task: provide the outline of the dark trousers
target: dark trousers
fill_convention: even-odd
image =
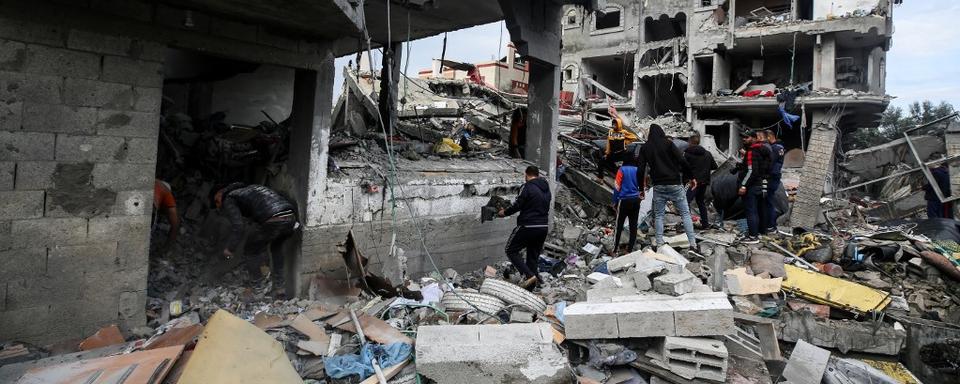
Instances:
[[[548,227],[528,227],[518,226],[513,231],[506,245],[505,253],[512,264],[522,273],[528,278],[537,276],[539,257],[548,233]],[[524,261],[519,254],[522,249],[526,249],[526,258]]]
[[[776,230],[777,226],[777,219],[778,217],[776,207],[776,200],[774,197],[781,186],[781,181],[779,177],[771,177],[768,182],[766,196],[765,200],[766,204],[766,217],[764,223],[764,228],[769,229]]]
[[[627,252],[632,252],[635,246],[637,237],[638,218],[640,209],[640,204],[641,200],[638,198],[620,200],[617,216],[617,223],[615,235],[614,250],[615,253],[620,243],[621,234],[625,220],[629,219],[628,233],[629,237]]]
[[[937,200],[927,200],[927,214],[928,218],[953,218],[953,202],[943,203]]]
[[[610,155],[604,156],[597,162],[598,166],[598,176],[602,179],[605,175],[607,170],[617,170],[616,162],[621,161],[626,161],[627,157],[633,154],[629,151],[625,150],[623,151],[613,152],[612,151]]]
[[[267,261],[267,257],[266,250],[270,248],[272,267],[274,276],[280,276],[279,273],[283,264],[283,256],[281,250],[282,240],[292,234],[295,230],[296,220],[294,216],[291,216],[287,219],[265,222],[257,225],[247,238],[245,248],[246,262],[248,268],[256,269]]]
[[[700,217],[701,226],[705,228],[709,226],[709,215],[707,209],[707,205],[705,199],[707,190],[710,184],[700,184],[699,182],[696,188],[687,192],[687,198],[688,202],[696,201],[697,206]]]
[[[744,207],[746,214],[746,218],[748,226],[748,236],[756,236],[766,233],[766,228],[762,228],[764,224],[762,220],[766,217],[766,203],[764,187],[757,185],[748,187],[746,193],[743,197]]]

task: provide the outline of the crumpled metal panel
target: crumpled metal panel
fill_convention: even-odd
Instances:
[[[808,300],[819,303],[861,314],[884,309],[891,301],[889,294],[863,285],[851,282],[824,274],[803,269],[790,265],[785,265],[787,278],[782,282],[782,288],[786,291],[794,293]]]

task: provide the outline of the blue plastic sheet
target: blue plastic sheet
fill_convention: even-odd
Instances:
[[[385,346],[380,344],[368,343],[362,347],[359,354],[345,355],[328,357],[324,359],[324,368],[328,376],[338,379],[353,375],[357,375],[362,379],[372,376],[374,372],[372,365],[372,361],[375,357],[382,368],[386,368],[400,363],[409,358],[412,350],[412,345],[403,343],[393,343]]]
[[[801,116],[791,114],[785,111],[784,107],[778,107],[778,111],[782,117],[785,124],[792,129],[793,127],[793,123],[799,120]]]

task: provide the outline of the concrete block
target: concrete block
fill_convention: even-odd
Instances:
[[[819,384],[822,379],[828,363],[831,353],[828,351],[817,347],[802,340],[799,340],[796,345],[781,376],[793,384]]]
[[[615,258],[607,262],[607,267],[610,272],[616,272],[627,269],[636,265],[638,261],[642,256],[643,251],[636,251],[629,254]]]
[[[619,327],[619,338],[634,337],[653,337],[676,334],[675,315],[674,307],[668,302],[656,302],[654,306],[649,302],[629,302],[620,304],[624,308],[617,316]]]
[[[51,104],[57,104],[61,102],[61,97],[64,84],[64,78],[57,76],[48,76],[15,72],[6,72],[0,71],[0,101],[7,103],[28,101],[29,102]]]
[[[159,131],[159,114],[153,113],[122,111],[103,109],[99,111],[97,121],[97,133],[101,135],[133,137],[156,138]],[[155,153],[156,148],[152,149]]]
[[[26,51],[26,44],[21,42],[6,40],[0,40],[0,70],[7,71],[21,71],[25,63]]]
[[[884,323],[878,327],[866,322],[849,321],[828,319],[818,319],[813,313],[806,311],[784,312],[780,319],[779,335],[782,340],[790,342],[804,340],[812,344],[825,348],[837,349],[843,353],[856,352],[897,356],[904,347],[907,335],[903,329],[899,330],[890,324]]]
[[[727,350],[723,343],[714,339],[699,338],[665,337],[659,347],[649,351],[647,355],[652,358],[654,363],[682,377],[689,379],[703,379],[721,382],[726,381],[726,375],[728,356]]]
[[[634,272],[632,276],[636,290],[641,291],[647,291],[652,289],[652,283],[648,275],[642,272]]]
[[[637,289],[625,287],[623,288],[598,288],[594,287],[586,291],[586,302],[610,302],[610,299],[614,297],[637,295]]]
[[[163,79],[162,64],[156,62],[139,60],[113,56],[106,56],[103,60],[103,69],[102,80],[107,81],[149,87],[161,87],[163,83]]]
[[[46,162],[23,161],[17,163],[16,170],[15,189],[22,190],[39,190],[53,187],[52,176],[56,170],[57,162]]]
[[[44,191],[0,191],[0,220],[23,219],[40,218],[43,214]]]
[[[122,56],[130,55],[131,39],[116,35],[108,35],[73,29],[68,32],[67,45],[69,49]]]
[[[619,308],[609,305],[609,303],[583,303],[579,302],[571,305],[564,311],[565,323],[565,334],[567,338],[574,339],[599,339],[620,338],[618,320],[618,314]]]
[[[134,94],[133,87],[127,84],[105,82],[93,80],[66,78],[64,85],[63,100],[64,104],[70,106],[97,107],[117,109],[130,109],[133,105]]]
[[[26,278],[43,275],[46,262],[47,253],[47,249],[42,247],[34,247],[30,248],[25,248],[0,251],[0,281],[6,282],[18,279]],[[0,282],[0,286],[5,285]]]
[[[122,160],[131,163],[138,163],[155,164],[157,160],[157,147],[158,143],[156,138],[128,138],[126,141],[126,153]]]
[[[108,162],[124,160],[127,152],[126,141],[120,137],[94,136],[77,136],[61,134],[57,136],[56,147],[56,160],[60,161],[93,162]]]
[[[600,280],[595,283],[594,287],[601,289],[608,289],[623,288],[624,284],[620,278],[615,276],[608,276]]]
[[[128,328],[132,326],[142,325],[146,323],[145,311],[147,296],[145,289],[140,291],[135,291],[123,292],[120,294],[118,311],[122,320],[125,321],[125,327]]]
[[[160,111],[162,99],[162,88],[148,87],[134,87],[134,103],[133,108],[135,111],[146,112],[151,112],[155,113]]]
[[[83,244],[86,240],[87,220],[82,218],[40,218],[25,220],[12,220],[11,225],[11,242],[14,248],[60,245]]]
[[[513,309],[510,314],[510,320],[509,318],[510,323],[532,323],[534,319],[534,313],[532,312],[517,309]]]
[[[784,265],[784,256],[777,253],[755,249],[751,250],[750,261],[751,270],[757,275],[767,272],[774,278],[786,276]]]
[[[64,46],[66,32],[61,26],[49,24],[37,23],[28,20],[0,17],[0,38],[4,38],[14,40],[32,43],[36,43],[54,46]]]
[[[134,190],[130,191],[122,191],[117,193],[116,202],[114,207],[113,215],[124,216],[149,215],[152,209],[153,190]]]
[[[139,216],[124,216],[102,217],[95,217],[90,219],[88,237],[91,242],[104,241],[111,241],[115,242],[134,233],[141,232],[149,232],[150,228],[150,217],[145,215]]]
[[[695,285],[700,279],[687,270],[685,269],[680,273],[672,273],[659,276],[653,279],[653,290],[659,293],[675,296],[679,296],[693,291]]]
[[[94,165],[93,174],[93,183],[96,188],[106,188],[114,190],[124,190],[145,189],[152,188],[155,176],[155,164],[99,163]]]
[[[52,160],[54,155],[55,135],[51,133],[23,132],[21,131],[14,132],[0,131],[0,148],[0,161],[50,160]]]
[[[0,103],[0,130],[11,131],[19,130],[22,126],[23,120],[22,112],[23,113],[23,102],[11,102],[9,103]]]
[[[724,336],[724,344],[731,355],[738,356],[755,360],[762,360],[763,354],[760,344],[760,340],[750,331],[739,326],[737,326],[734,334]]]
[[[603,280],[608,278],[612,276],[611,275],[602,273],[600,272],[593,272],[586,276],[586,277],[588,281],[594,284],[598,283]]]
[[[659,273],[667,268],[667,264],[665,262],[647,257],[642,257],[637,259],[635,264],[633,270],[646,276],[650,276],[652,274]]]
[[[24,103],[22,128],[27,131],[69,133],[77,134],[84,133],[93,133],[95,125],[97,113],[95,108],[81,107],[73,107],[61,105]]]
[[[47,273],[52,276],[71,274],[77,274],[82,275],[86,272],[103,270],[112,272],[119,269],[119,261],[116,253],[117,247],[115,242],[103,242],[94,244],[69,246],[59,246],[50,248],[47,257]],[[109,276],[108,281],[118,278],[118,276]]]
[[[0,191],[7,190],[12,190],[14,187],[14,182],[16,170],[16,163],[12,162],[4,162],[0,161]]]
[[[689,294],[678,297],[662,295],[620,296],[610,298],[610,302],[593,302],[575,303],[567,307],[565,314],[566,337],[575,339],[648,337],[669,336],[705,336],[730,334],[734,332],[733,311],[724,293],[707,293]]]
[[[423,326],[418,329],[416,355],[418,373],[440,384],[464,384],[502,382],[546,383],[567,383],[575,381],[566,359],[553,342],[553,335],[550,324],[544,323],[531,324]]]
[[[149,254],[149,250],[150,232],[135,233],[130,237],[118,240],[117,245],[117,253],[121,261],[123,268],[132,269],[140,268],[148,264]]]
[[[27,46],[26,56],[22,71],[26,73],[34,73],[44,75],[51,75],[85,79],[97,79],[100,74],[100,56],[96,54],[32,44]]]

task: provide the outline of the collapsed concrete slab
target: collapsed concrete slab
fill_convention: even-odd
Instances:
[[[553,331],[548,323],[528,324],[420,326],[417,335],[416,363],[418,373],[440,384],[464,384],[500,382],[516,382],[546,384],[575,382],[567,361],[553,342]]]
[[[779,333],[781,340],[791,342],[802,340],[821,347],[836,349],[844,353],[852,351],[890,355],[898,355],[903,347],[906,339],[906,329],[898,329],[885,323],[878,328],[868,322],[846,321],[827,319],[819,319],[812,312],[806,311],[784,312],[780,317],[780,328]]]
[[[568,306],[564,313],[566,336],[571,339],[591,339],[678,336],[706,336],[731,334],[735,332],[732,308],[724,293],[692,293],[677,297],[655,295],[612,297],[609,302],[579,302]]]

